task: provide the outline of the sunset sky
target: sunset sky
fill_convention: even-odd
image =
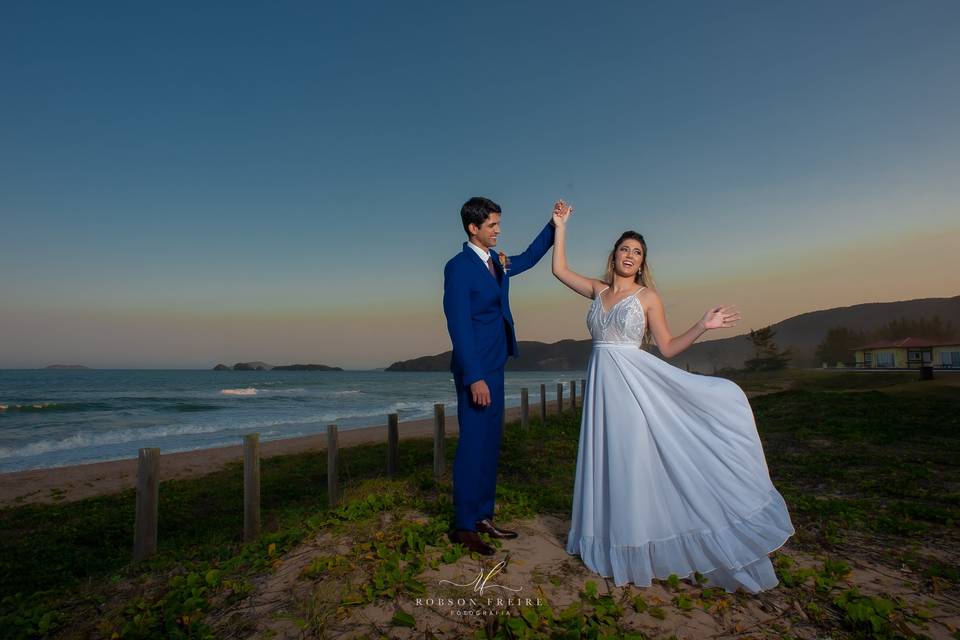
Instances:
[[[736,302],[745,318],[735,329],[713,332],[707,338],[727,337],[808,311],[852,304],[960,294],[960,10],[958,2],[736,2],[666,3],[439,3],[413,2],[176,4],[89,3],[58,5],[30,2],[6,4],[0,24],[0,368],[79,363],[94,367],[200,368],[246,360],[369,368],[450,349],[441,306],[443,264],[465,241],[458,208],[471,195],[487,195],[504,207],[501,249],[521,252],[547,221],[553,201],[561,196],[577,207],[569,226],[571,267],[598,277],[612,243],[625,228],[642,232],[673,330],[685,330],[710,305]],[[511,300],[521,340],[584,339],[587,302],[551,277],[548,257],[511,283]]]

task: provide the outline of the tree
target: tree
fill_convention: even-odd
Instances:
[[[868,341],[889,340],[900,340],[908,337],[923,338],[933,340],[944,340],[951,339],[955,336],[956,332],[950,319],[945,322],[936,314],[930,320],[926,317],[912,318],[901,317],[900,319],[891,321],[868,334]]]
[[[792,353],[790,349],[779,350],[773,340],[776,334],[771,325],[757,330],[751,330],[747,337],[753,343],[754,351],[754,357],[745,361],[744,366],[749,371],[771,371],[786,368],[790,361]]]
[[[934,340],[953,340],[957,334],[952,322],[948,319],[945,323],[938,315],[931,318],[924,317],[910,318],[902,317],[870,330],[856,330],[845,327],[836,327],[829,330],[824,339],[818,346],[815,353],[818,362],[825,362],[829,364],[852,361],[852,351],[866,344],[881,341],[893,341],[902,340],[909,337]]]
[[[851,362],[853,358],[853,352],[856,348],[865,344],[867,340],[862,332],[843,327],[836,327],[828,331],[825,338],[818,346],[815,353],[817,361],[832,365],[838,362]]]

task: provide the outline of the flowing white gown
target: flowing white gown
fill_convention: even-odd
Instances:
[[[588,366],[567,553],[580,555],[586,566],[600,575],[613,578],[617,587],[630,582],[649,587],[652,578],[687,577],[697,570],[707,578],[709,585],[733,591],[740,587],[753,593],[774,587],[779,582],[767,554],[781,547],[794,532],[785,501],[772,484],[750,405],[741,388],[727,379],[687,373],[640,349],[646,316],[635,293],[605,310],[597,294],[586,317],[594,343]]]

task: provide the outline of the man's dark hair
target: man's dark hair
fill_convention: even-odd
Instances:
[[[461,207],[461,216],[464,230],[470,236],[468,224],[475,224],[478,228],[493,213],[501,214],[501,207],[488,198],[480,197],[472,197]]]

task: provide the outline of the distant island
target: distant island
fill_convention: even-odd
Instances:
[[[320,364],[299,364],[275,366],[259,361],[252,362],[240,362],[233,365],[232,367],[224,364],[218,364],[212,369],[219,371],[225,370],[244,371],[267,371],[274,370],[297,371],[343,371],[342,367],[336,367]]]
[[[295,365],[274,366],[273,370],[304,371],[342,371],[343,369],[339,367],[333,367],[321,364],[293,364]]]
[[[775,342],[781,348],[790,349],[792,356],[791,366],[800,367],[821,366],[814,353],[830,329],[841,327],[859,331],[869,331],[902,318],[937,317],[960,325],[960,295],[949,298],[930,298],[884,303],[868,303],[805,313],[770,325],[776,332]],[[520,357],[507,359],[506,371],[551,371],[582,370],[586,368],[592,346],[591,339],[579,340],[568,339],[553,343],[519,341]],[[673,365],[695,371],[715,371],[725,368],[739,368],[753,353],[752,343],[745,334],[696,343],[670,361]],[[448,371],[452,352],[448,350],[443,353],[396,362],[387,367],[386,371]],[[653,345],[649,350],[652,354],[663,357]],[[762,327],[744,327],[757,330]]]
[[[44,369],[75,369],[88,370],[92,368],[83,365],[75,364],[71,364],[67,365],[63,364],[55,364],[44,367]]]

